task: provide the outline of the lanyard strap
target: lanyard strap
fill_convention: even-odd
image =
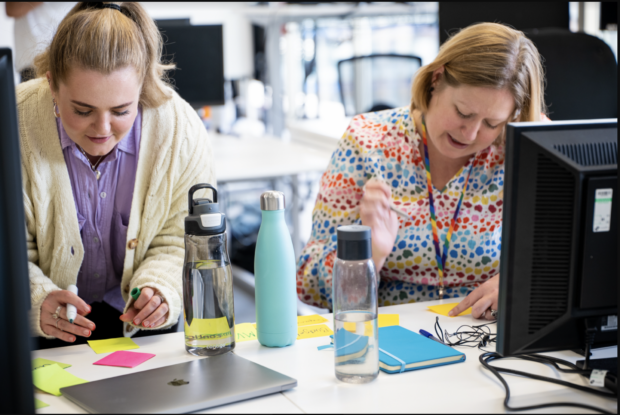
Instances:
[[[439,237],[437,227],[432,187],[430,167],[427,142],[426,128],[424,115],[422,115],[422,136],[424,147],[424,159],[426,172],[429,203],[430,215],[433,237],[433,241],[435,249],[439,278],[440,293],[443,293],[443,285],[444,271],[447,258],[447,254],[455,224],[459,214],[461,205],[467,188],[470,175],[473,168],[473,162],[471,163],[467,177],[464,183],[460,197],[445,240],[443,254],[442,255],[439,243]]]

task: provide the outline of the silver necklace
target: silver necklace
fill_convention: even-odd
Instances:
[[[96,178],[98,181],[102,173],[98,170],[96,170],[97,167],[101,161],[103,157],[103,155],[99,157],[99,158],[95,164],[93,165],[84,150],[79,146],[78,147],[80,150],[84,155],[88,161],[91,167],[92,171],[96,173]]]

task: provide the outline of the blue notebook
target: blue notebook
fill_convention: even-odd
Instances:
[[[368,337],[366,336],[354,334],[342,328],[338,330],[334,336],[335,359],[337,364],[342,363],[351,363],[352,360],[358,360],[364,357],[368,350]]]
[[[465,361],[465,354],[445,345],[432,340],[399,326],[379,327],[379,351],[380,369],[387,373],[399,373],[405,371],[421,369],[435,366],[451,364]]]

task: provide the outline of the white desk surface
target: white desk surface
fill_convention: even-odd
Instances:
[[[241,138],[229,136],[210,134],[212,148],[214,153],[215,173],[219,183],[239,181],[268,179],[310,172],[321,172],[326,170],[331,156],[331,152],[292,142],[287,142],[273,137],[247,137]]]
[[[381,372],[376,380],[368,384],[354,385],[338,381],[334,375],[333,349],[318,351],[317,346],[330,343],[328,337],[299,340],[293,346],[280,349],[265,348],[256,341],[237,343],[235,354],[297,379],[299,386],[289,391],[251,400],[214,408],[205,412],[223,413],[242,412],[246,413],[281,412],[339,413],[372,412],[444,412],[489,413],[506,412],[503,407],[504,389],[498,380],[480,364],[478,358],[481,352],[473,348],[457,347],[468,356],[464,363],[443,366],[391,375]],[[133,369],[91,365],[105,355],[96,355],[87,345],[73,346],[32,352],[34,357],[40,357],[73,365],[67,371],[90,381],[122,375],[188,361],[196,358],[185,352],[182,332],[136,339],[140,352],[155,353],[156,357]],[[609,399],[601,398],[557,385],[504,374],[511,391],[511,405],[516,406],[563,401],[579,402],[617,411],[617,403]],[[400,325],[417,333],[420,328],[432,332],[436,314],[426,310],[427,305],[443,303],[436,301],[432,302],[384,307],[379,312],[400,314]],[[508,359],[495,362],[496,366],[507,367],[586,385],[586,380],[578,375],[561,374],[544,365]],[[51,406],[36,411],[37,413],[84,412],[65,398],[37,392],[35,396]],[[440,316],[440,325],[451,333],[463,324],[481,324],[468,315],[452,319]],[[549,353],[556,357],[574,362],[584,358],[571,351]],[[589,413],[578,408],[558,407],[535,412]],[[617,347],[595,351],[594,358],[617,357]],[[332,327],[331,315],[326,315],[328,326]]]
[[[338,142],[349,125],[353,117],[344,117],[346,118],[326,119],[298,120],[288,120],[286,124],[291,136],[293,142],[311,146],[324,151],[332,152],[337,148]]]

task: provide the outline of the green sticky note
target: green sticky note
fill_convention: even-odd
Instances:
[[[40,368],[41,367],[56,364],[62,368],[64,369],[70,367],[71,367],[71,365],[45,359],[41,358],[34,358],[32,362],[32,369],[35,370]]]
[[[35,398],[34,400],[35,405],[35,409],[40,409],[46,407],[50,406],[49,405],[42,401]]]
[[[39,389],[57,396],[61,396],[60,388],[81,384],[89,382],[77,377],[66,371],[56,364],[45,366],[33,371],[33,384]]]
[[[97,354],[108,353],[118,351],[136,349],[140,347],[129,337],[122,337],[120,338],[109,339],[103,340],[94,340],[88,341],[90,346]]]

